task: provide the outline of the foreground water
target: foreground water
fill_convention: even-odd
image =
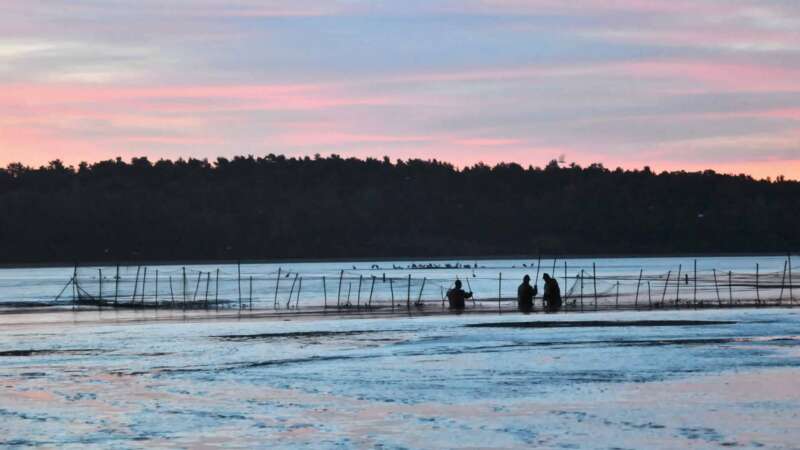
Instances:
[[[15,315],[4,316],[0,331],[0,447],[102,448],[112,447],[259,448],[672,448],[694,447],[795,448],[800,439],[800,314],[791,309],[760,310],[631,312],[521,316],[517,314],[365,319],[322,318],[283,320],[225,318],[213,314],[167,315],[152,312],[115,319],[106,312],[61,313],[45,323]],[[710,320],[732,322],[712,325],[556,327],[540,328],[472,328],[469,324],[528,321]]]

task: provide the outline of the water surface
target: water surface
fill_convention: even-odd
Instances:
[[[672,448],[692,447],[797,448],[800,404],[800,317],[794,309],[628,312],[520,316],[516,314],[359,319],[323,318],[283,320],[222,317],[212,320],[174,315],[115,321],[105,311],[67,312],[50,321],[12,320],[0,327],[0,446],[75,448],[139,447],[342,448]],[[531,321],[564,322],[564,327],[466,327],[471,324]],[[667,326],[599,326],[605,321],[643,321],[673,321]],[[715,324],[680,324],[683,320],[723,322]],[[592,320],[595,326],[579,327],[573,322]]]

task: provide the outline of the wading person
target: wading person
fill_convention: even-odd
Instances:
[[[556,280],[545,273],[543,276],[545,286],[544,287],[543,300],[545,311],[551,313],[557,312],[561,309],[562,303],[560,288]]]
[[[517,294],[518,296],[518,305],[520,312],[528,314],[534,310],[534,298],[537,294],[538,290],[536,285],[532,286],[530,284],[530,276],[525,275],[521,284],[519,285]]]
[[[462,289],[462,284],[460,280],[455,280],[455,287],[447,291],[447,296],[449,304],[449,308],[452,310],[460,311],[464,310],[465,306],[465,300],[472,297],[472,292],[467,292]]]

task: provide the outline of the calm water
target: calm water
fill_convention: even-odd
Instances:
[[[0,334],[0,447],[100,448],[171,447],[198,448],[710,448],[726,446],[745,448],[795,448],[800,440],[800,314],[791,309],[595,313],[523,316],[516,314],[375,319],[253,320],[178,320],[167,315],[140,321],[115,321],[112,314],[98,311],[47,313],[61,319],[44,324],[5,315]],[[735,323],[702,326],[527,328],[468,328],[471,323],[552,320],[723,320]],[[96,322],[75,320],[85,316]]]

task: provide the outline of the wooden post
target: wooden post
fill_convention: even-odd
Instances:
[[[794,304],[793,290],[792,265],[791,258],[791,254],[790,252],[787,259],[788,261],[789,285],[789,287],[790,303]]]
[[[216,269],[215,290],[215,308],[218,312],[219,308],[219,275],[220,269],[218,268]]]
[[[390,278],[389,280],[391,296],[391,305],[393,311],[395,307],[395,300],[393,288],[393,278]]]
[[[294,288],[298,279],[299,273],[295,273],[295,278],[294,276],[292,284],[290,290],[290,291],[286,305],[286,308],[289,309],[291,308],[291,304],[292,296],[294,292]]]
[[[778,304],[781,305],[782,303],[782,298],[784,291],[787,267],[787,261],[784,262],[784,266],[781,284],[780,295],[778,300]]]
[[[343,270],[341,270],[339,279],[337,295],[337,308],[340,307],[341,290],[342,286],[343,278]]]
[[[761,304],[760,297],[759,283],[760,275],[759,263],[757,263],[756,266],[756,284],[757,304],[759,305]]]
[[[57,302],[61,297],[68,287],[71,287],[73,284],[73,280],[72,278],[68,280],[68,281],[62,288],[58,295],[54,298],[53,302]]]
[[[98,270],[99,277],[98,300],[98,304],[102,303],[103,296],[102,283],[103,279],[102,270],[100,267]]]
[[[594,296],[594,306],[596,312],[598,308],[597,290],[596,285],[596,265],[594,261],[593,264],[593,276]]]
[[[667,277],[662,294],[661,303],[660,301],[661,307],[665,307],[664,306],[665,297],[667,289],[671,274],[671,270],[669,271],[668,272]]]
[[[279,267],[277,274],[276,281],[276,285],[274,299],[274,304],[273,308],[277,310],[278,304],[278,294],[279,284],[281,277],[281,267]]]
[[[144,300],[145,288],[147,285],[147,266],[145,266],[144,271],[142,275],[142,292],[141,294],[139,303],[141,303],[143,307],[144,305]]]
[[[119,273],[119,264],[116,265],[115,285],[114,304],[116,308],[118,301],[118,294],[119,278],[120,280]]]
[[[473,308],[475,307],[476,303],[475,294],[474,296],[474,291],[472,290],[469,278],[467,277],[466,279],[469,291],[473,294],[472,296]]]
[[[499,273],[498,286],[498,314],[502,314],[501,304],[502,296],[502,273]],[[554,266],[555,264],[555,259],[554,261]]]
[[[584,269],[581,269],[580,278],[580,304],[581,312],[585,311],[584,310]]]
[[[195,290],[193,296],[193,303],[196,302],[200,284],[202,274],[199,270],[198,275]]]
[[[733,305],[732,286],[732,271],[729,271],[728,275],[729,281],[729,292],[730,304]]]
[[[677,276],[676,291],[675,305],[677,305],[680,301],[679,296],[681,281],[682,264],[679,264],[679,268]]]
[[[171,306],[174,307],[175,301],[174,293],[173,288],[172,279],[171,275],[169,276],[168,276],[170,292],[171,300]]]
[[[444,289],[441,285],[440,287],[441,303],[442,310],[446,309],[445,308],[445,298]]]
[[[643,269],[644,268],[640,269],[640,274],[637,283],[637,284],[634,307],[637,308],[638,306],[638,301],[640,286],[643,274]]]
[[[239,308],[241,311],[242,303],[241,280],[241,274],[240,265],[241,267],[240,261],[237,261],[237,280],[238,292]]]
[[[647,285],[648,283],[648,305],[651,310],[652,308],[652,302],[651,283],[648,279]]]
[[[360,296],[363,278],[363,275],[359,274],[359,280],[357,294],[357,308],[360,309]]]
[[[324,301],[324,309],[327,309],[327,298],[326,279],[324,275],[322,278],[323,287]]]
[[[252,312],[253,307],[252,290],[253,292],[252,286],[253,288],[253,278],[252,274],[249,278],[249,308]],[[299,296],[299,290],[298,292],[298,298]]]
[[[426,283],[426,279],[424,276],[420,291],[419,292],[417,303],[419,305],[421,302],[422,297],[424,289]]]
[[[135,280],[135,282],[133,294],[131,298],[131,303],[135,305],[136,294],[137,296],[138,290],[138,280],[141,267],[142,266],[137,266],[137,270]]]
[[[159,272],[160,271],[156,270],[155,285],[155,306],[158,307],[158,298]]]
[[[564,286],[564,305],[568,304],[567,303],[569,289],[568,282],[567,261],[565,259],[564,264],[564,280],[563,278]],[[534,284],[538,284],[538,280],[534,280]]]
[[[77,279],[77,263],[74,267],[72,281],[72,293],[73,291],[72,300],[72,306],[74,310],[76,306],[78,282]]]
[[[693,303],[697,303],[697,261],[696,258],[693,262]]]
[[[410,299],[411,279],[411,274],[408,275],[407,295],[407,309],[411,310],[410,309]]]
[[[302,287],[302,282],[303,278],[301,277],[300,276],[298,283],[298,289],[296,297],[295,308],[295,309],[299,309],[299,305],[300,295]],[[251,304],[251,310],[252,308],[252,302]]]
[[[187,301],[186,294],[187,284],[186,273],[186,269],[184,265],[182,268],[182,280],[183,300],[182,309],[185,310],[186,308],[186,299]]]
[[[144,306],[145,298],[146,279],[147,273],[147,267],[144,267],[144,269],[142,283],[141,301],[140,302],[142,306]]]
[[[616,293],[615,304],[615,308],[618,309],[619,307],[619,281],[617,281],[616,286]]]
[[[718,306],[722,306],[722,303],[719,289],[716,271],[715,269],[712,269],[716,294],[718,301]]]
[[[351,296],[350,293],[351,295],[352,282],[349,282],[348,285],[347,300],[347,304],[346,304],[348,307],[351,306],[350,300]]]
[[[205,291],[204,306],[206,310],[208,309],[209,305],[208,298],[209,294],[210,282],[210,272],[206,272],[206,284]]]
[[[372,300],[374,289],[376,278],[373,274],[372,279],[372,281],[370,291],[368,303],[368,308],[372,309],[371,308]]]

